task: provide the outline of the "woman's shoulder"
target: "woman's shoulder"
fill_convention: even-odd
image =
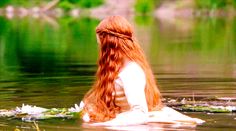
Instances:
[[[129,62],[126,62],[125,66],[128,67],[140,68],[141,70],[141,66],[136,62],[132,61],[127,61]]]
[[[145,74],[143,69],[142,68],[138,63],[131,61],[127,62],[126,62],[125,66],[124,66],[119,74],[119,77],[125,77],[125,78],[129,77],[143,79],[145,78]]]
[[[128,62],[127,61],[121,71],[121,73],[124,72],[135,72],[144,73],[143,69],[142,68],[138,63],[131,61]]]

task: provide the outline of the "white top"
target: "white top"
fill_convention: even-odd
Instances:
[[[142,111],[147,114],[148,110],[145,94],[145,90],[146,80],[145,74],[143,70],[137,63],[133,62],[128,62],[121,71],[118,75],[118,79],[114,82],[119,85],[119,87],[123,88],[126,98],[130,107],[130,110],[137,110],[137,109]]]
[[[125,96],[128,102],[130,109],[117,115],[116,118],[113,119],[104,123],[105,124],[111,126],[125,125],[129,125],[144,124],[148,119],[148,108],[146,100],[145,93],[146,77],[144,72],[143,70],[137,63],[133,62],[127,62],[121,71],[118,75],[118,77],[115,81],[115,84],[117,84],[124,90]]]

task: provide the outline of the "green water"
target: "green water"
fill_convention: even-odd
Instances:
[[[14,108],[24,103],[50,108],[55,107],[70,107],[79,102],[85,93],[91,86],[94,79],[94,74],[96,70],[97,48],[95,33],[95,28],[100,20],[85,17],[75,18],[65,17],[48,21],[44,19],[36,19],[32,17],[8,19],[0,16],[0,109],[5,108]],[[236,91],[236,18],[207,18],[179,19],[161,20],[150,17],[133,17],[128,20],[134,25],[136,35],[145,52],[154,72],[161,91],[164,97],[172,97],[180,99],[194,96],[203,98],[216,97],[235,97]],[[222,114],[192,113],[187,113],[188,115],[206,120],[205,124],[196,127],[181,127],[177,129],[204,130],[234,130],[236,127],[236,115],[232,113]],[[46,120],[37,122],[41,129],[50,130],[91,130],[95,129],[82,124],[81,120]],[[32,123],[22,122],[19,120],[4,119],[0,118],[0,130],[11,130],[18,128],[25,130],[32,130]],[[150,125],[146,127],[141,127],[145,130],[150,129],[162,129],[175,130],[178,128],[165,125]]]

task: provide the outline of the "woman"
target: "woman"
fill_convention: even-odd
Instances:
[[[120,16],[110,16],[100,22],[96,29],[98,43],[100,48],[99,52],[98,69],[96,75],[96,80],[92,88],[85,96],[83,100],[84,104],[83,115],[83,119],[88,122],[99,122],[93,125],[100,125],[113,126],[124,125],[143,124],[149,122],[177,122],[181,121],[197,123],[201,120],[186,116],[168,107],[164,107],[161,101],[161,95],[156,85],[154,77],[151,69],[140,46],[136,41],[133,34],[133,29],[127,20]]]

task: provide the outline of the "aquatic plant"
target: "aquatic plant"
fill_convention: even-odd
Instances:
[[[197,112],[204,112],[219,113],[225,113],[234,112],[236,111],[236,107],[232,106],[220,106],[204,105],[184,105],[177,108],[177,109],[182,111]]]
[[[9,109],[11,110],[5,109],[0,109],[0,117],[4,117],[11,118],[19,119],[23,121],[30,122],[37,120],[48,119],[56,119],[60,118],[65,119],[75,119],[80,118],[81,112],[83,108],[84,104],[82,101],[79,106],[75,103],[74,107],[68,108],[54,108],[48,109],[40,107],[29,105],[24,105],[24,103],[21,107],[17,107],[14,109]],[[212,98],[206,101],[202,101],[202,100],[195,101],[195,99],[191,100],[188,98],[179,99],[167,98],[162,101],[168,106],[180,111],[191,112],[200,112],[221,113],[225,113],[236,112],[236,107],[234,103],[228,104],[227,103],[228,100],[235,100],[235,98],[228,97],[226,98]],[[85,119],[87,118],[82,118]]]
[[[163,100],[166,105],[171,107],[175,109],[180,111],[191,112],[201,112],[220,113],[225,113],[236,112],[236,106],[234,100],[235,102],[236,98],[232,97],[223,97],[205,98],[201,98],[203,99],[197,98],[197,100],[196,101],[194,97],[190,98],[184,98],[180,99],[174,98],[167,98]]]
[[[31,122],[31,121],[43,119],[61,118],[71,119],[76,118],[78,118],[82,109],[81,107],[83,104],[80,105],[80,108],[76,103],[74,107],[68,108],[54,108],[48,109],[40,107],[29,105],[25,105],[23,103],[21,107],[17,107],[14,109],[6,110],[8,109],[1,109],[0,112],[0,117],[6,117],[11,118],[20,119],[23,121]]]

